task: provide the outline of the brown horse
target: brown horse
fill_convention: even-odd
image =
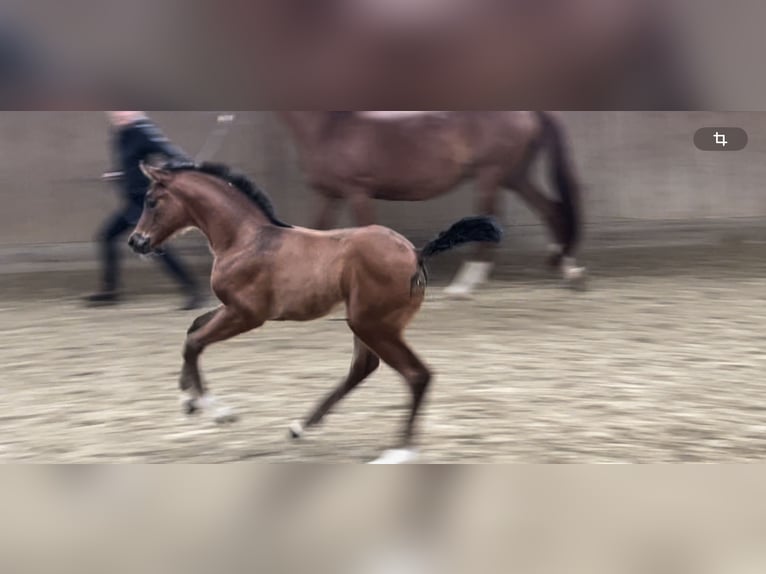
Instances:
[[[207,346],[257,328],[267,321],[308,321],[325,316],[340,304],[345,304],[348,324],[355,336],[353,362],[346,378],[301,425],[296,423],[290,430],[295,438],[320,422],[333,406],[377,369],[381,359],[404,377],[412,393],[412,402],[400,449],[390,451],[382,460],[410,460],[416,418],[432,374],[405,342],[402,332],[422,305],[427,281],[425,262],[431,256],[470,241],[500,241],[501,229],[489,218],[464,218],[418,252],[403,236],[379,226],[333,231],[319,231],[289,226],[278,219],[269,197],[244,177],[233,174],[224,166],[209,164],[176,164],[160,167],[142,166],[152,184],[146,196],[144,210],[128,244],[139,254],[155,251],[176,232],[195,227],[207,237],[215,257],[211,279],[212,289],[223,305],[197,318],[190,327],[183,351],[184,361],[179,384],[186,395],[185,409],[190,413],[211,405],[212,399],[202,379],[198,363],[201,354]],[[228,418],[229,412],[218,410],[218,419]]]
[[[585,270],[576,266],[575,257],[581,230],[579,185],[568,155],[561,125],[557,117],[547,112],[498,112],[494,111],[444,112],[330,112],[292,111],[279,113],[293,133],[310,186],[323,197],[323,205],[315,226],[320,229],[332,228],[342,202],[350,203],[357,226],[374,223],[373,199],[396,201],[423,201],[448,193],[466,180],[476,180],[478,209],[482,215],[496,216],[501,189],[513,189],[546,223],[555,242],[555,252],[551,264],[560,268],[566,280],[579,284]],[[476,261],[466,264],[448,290],[453,295],[466,295],[487,278],[491,269],[491,258],[486,247],[481,249]],[[551,152],[551,178],[558,193],[558,199],[549,198],[530,177],[531,165],[545,151]]]

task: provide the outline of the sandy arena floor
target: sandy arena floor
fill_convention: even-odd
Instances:
[[[443,282],[435,284],[409,336],[413,346],[437,375],[421,422],[423,459],[429,462],[604,462],[761,461],[766,459],[766,262],[763,245],[742,245],[714,250],[698,249],[608,251],[590,257],[591,290],[578,294],[563,289],[536,264],[517,265],[470,302],[453,302],[442,297]],[[69,462],[364,462],[393,444],[403,421],[407,396],[404,385],[388,367],[381,369],[300,444],[287,440],[287,423],[303,416],[342,378],[350,360],[351,336],[343,322],[323,320],[305,324],[268,324],[265,328],[211,348],[202,360],[211,388],[242,415],[238,424],[221,427],[204,418],[182,416],[178,402],[177,381],[183,336],[195,314],[174,311],[178,299],[166,292],[144,293],[113,309],[84,309],[74,295],[92,282],[89,275],[0,276],[0,388],[0,461]]]

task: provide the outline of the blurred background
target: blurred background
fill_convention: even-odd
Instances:
[[[498,573],[583,574],[757,574],[765,567],[763,507],[752,502],[763,497],[763,470],[757,466],[657,466],[641,467],[587,466],[432,468],[405,468],[383,473],[357,467],[201,466],[143,467],[15,468],[4,474],[2,502],[14,525],[2,525],[0,566],[19,573],[49,571],[54,565],[59,572],[147,571],[168,573],[208,571],[365,574]]]
[[[766,172],[762,160],[765,153],[766,113],[656,112],[565,112],[563,116],[579,174],[585,187],[586,244],[614,240],[626,244],[759,236],[766,208],[762,185]],[[48,249],[88,258],[96,225],[117,203],[113,185],[100,179],[112,166],[108,124],[101,112],[0,112],[0,147],[0,198],[4,204],[0,230],[0,250],[29,249],[43,253]],[[284,219],[306,226],[313,222],[320,202],[305,184],[291,136],[276,114],[268,111],[240,111],[221,139],[215,136],[216,158],[245,172],[270,193]],[[429,202],[408,204],[378,202],[375,208],[384,222],[420,242],[474,208],[474,197],[468,189]],[[225,112],[154,112],[150,114],[170,137],[194,156],[218,130],[217,117]],[[536,217],[509,193],[505,212],[509,249],[543,246],[544,233]],[[694,147],[693,137],[700,127],[743,127],[751,136],[746,150],[727,153],[702,152]]]
[[[410,0],[259,0],[255,2],[120,1],[56,3],[7,0],[0,15],[0,94],[8,109],[82,109],[111,106],[160,109],[261,108],[346,108],[409,107],[535,109],[765,110],[766,82],[758,57],[766,47],[759,27],[765,15],[763,3],[756,0],[730,2],[679,0]]]

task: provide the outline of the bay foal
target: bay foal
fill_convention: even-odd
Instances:
[[[410,387],[412,402],[399,449],[388,452],[381,461],[403,462],[412,458],[416,418],[431,379],[431,372],[404,341],[403,332],[423,302],[427,279],[424,262],[431,256],[467,242],[499,242],[502,231],[494,221],[483,216],[460,220],[418,252],[409,241],[389,228],[374,226],[332,231],[318,231],[291,226],[278,219],[269,197],[241,175],[232,174],[224,165],[167,164],[161,167],[141,166],[151,182],[142,215],[128,243],[136,252],[146,254],[156,250],[173,235],[192,226],[206,235],[215,258],[210,285],[223,305],[197,318],[189,329],[184,348],[180,387],[186,395],[185,407],[188,414],[209,407],[213,401],[200,373],[199,357],[208,346],[259,327],[267,321],[307,321],[323,317],[339,305],[345,303],[347,322],[354,335],[354,353],[348,377],[326,398],[304,422],[291,426],[293,437],[318,424],[338,402],[377,369],[381,360],[398,372]],[[219,409],[218,416],[228,416]]]

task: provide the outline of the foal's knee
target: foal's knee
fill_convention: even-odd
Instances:
[[[190,326],[187,331],[187,335],[191,335],[198,330],[203,326],[204,326],[209,319],[207,314],[199,317],[194,320]]]
[[[200,316],[195,319],[187,331],[187,335],[190,335],[197,331],[203,327],[210,322],[221,309],[220,307],[219,307]]]
[[[191,338],[187,338],[183,350],[183,357],[186,362],[190,362],[194,361],[198,358],[201,353],[203,348],[200,343]]]

